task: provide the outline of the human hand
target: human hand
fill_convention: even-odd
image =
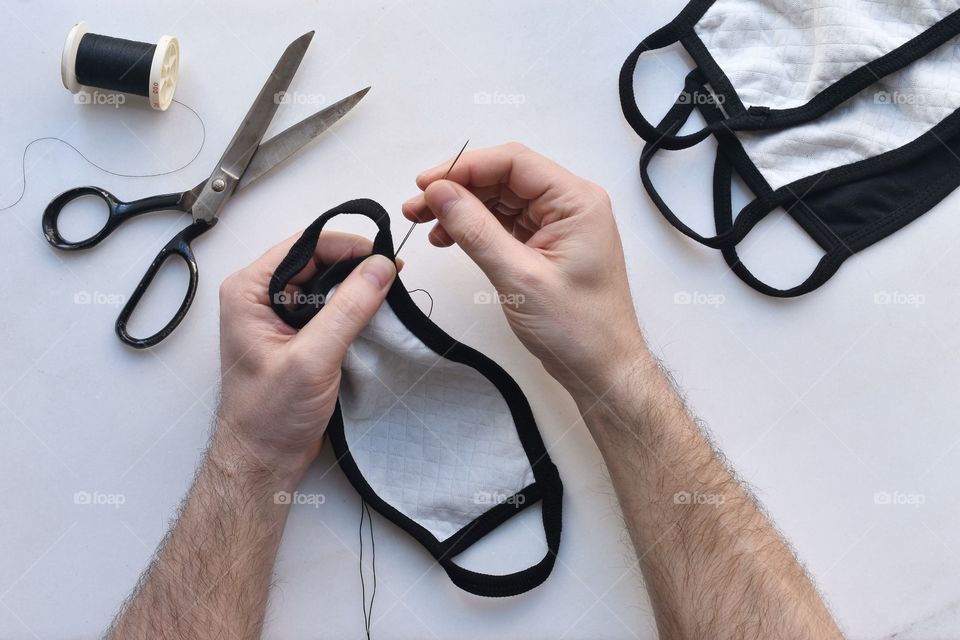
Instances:
[[[569,390],[577,401],[600,398],[624,371],[647,353],[633,307],[622,249],[609,198],[601,187],[575,175],[517,142],[464,153],[444,180],[449,162],[425,171],[416,180],[423,193],[404,203],[403,212],[408,219],[423,222],[438,220],[428,236],[432,244],[443,248],[457,243],[486,274],[497,289],[507,321],[524,345],[539,358],[548,372]]]
[[[380,255],[372,255],[350,274],[316,316],[298,331],[284,323],[271,308],[267,286],[273,272],[300,234],[274,247],[253,264],[229,276],[220,288],[222,401],[212,449],[221,464],[234,468],[268,471],[295,486],[320,449],[325,430],[336,403],[341,375],[341,363],[350,344],[378,310],[397,273],[394,263]],[[325,231],[320,237],[312,262],[290,282],[296,286],[314,275],[321,266],[372,253],[372,242],[362,237]]]

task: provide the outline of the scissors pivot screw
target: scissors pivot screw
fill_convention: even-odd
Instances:
[[[212,189],[216,192],[221,192],[225,189],[226,185],[225,181],[221,178],[218,178],[213,181],[212,185]]]

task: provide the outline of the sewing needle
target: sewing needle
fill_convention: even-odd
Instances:
[[[469,139],[468,139],[453,160],[445,173],[441,179],[445,179],[450,173],[466,148],[469,143]],[[409,229],[401,241],[395,253],[395,257],[397,256],[419,222],[414,221]]]

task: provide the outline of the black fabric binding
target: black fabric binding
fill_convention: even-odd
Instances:
[[[541,584],[551,574],[559,547],[562,527],[562,481],[546,450],[527,400],[519,386],[502,368],[481,353],[453,339],[425,316],[410,297],[401,281],[397,278],[388,293],[386,301],[406,328],[439,356],[475,369],[493,383],[502,394],[511,412],[522,445],[533,470],[535,482],[504,502],[494,506],[442,542],[426,529],[380,498],[363,477],[347,445],[339,400],[326,431],[340,465],[348,479],[364,500],[382,515],[410,534],[430,552],[457,586],[476,595],[498,597],[519,595]],[[456,564],[453,558],[511,517],[539,501],[547,548],[545,556],[535,565],[511,574],[493,575],[474,572]],[[287,323],[297,328],[303,327],[322,307],[322,303],[291,310],[282,304],[285,287],[311,260],[323,226],[337,214],[361,214],[377,223],[378,231],[374,241],[374,252],[395,260],[388,213],[373,200],[361,199],[345,203],[326,212],[307,228],[277,268],[270,282],[269,293],[274,310]],[[365,258],[354,258],[331,266],[323,270],[303,286],[304,293],[325,294],[348,275]]]
[[[773,191],[747,155],[734,132],[792,126],[818,118],[884,76],[901,69],[960,33],[959,10],[898,48],[842,78],[802,106],[782,111],[743,105],[729,81],[692,27],[715,0],[692,0],[673,22],[644,40],[625,61],[620,78],[621,102],[626,120],[645,141],[639,165],[642,183],[662,215],[680,232],[701,244],[720,250],[732,271],[752,288],[772,297],[796,297],[822,286],[849,256],[898,230],[933,207],[960,184],[960,109],[911,143],[883,154],[803,178]],[[708,136],[713,135],[718,143],[714,172],[714,213],[717,235],[703,236],[684,223],[668,206],[650,179],[649,165],[659,149],[677,150],[689,147]],[[735,247],[770,211],[782,206],[826,252],[813,271],[802,283],[787,289],[777,289],[757,279],[740,260]],[[698,66],[686,76],[684,86],[675,103],[656,127],[649,124],[639,111],[634,100],[633,75],[640,53],[680,42]],[[734,170],[757,197],[733,218],[730,189]],[[696,107],[708,124],[695,134],[676,135]]]

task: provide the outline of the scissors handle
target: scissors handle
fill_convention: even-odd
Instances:
[[[104,239],[126,220],[147,212],[167,210],[184,210],[184,193],[179,192],[149,197],[129,202],[120,201],[111,193],[99,187],[91,186],[84,186],[68,190],[52,200],[44,211],[42,218],[42,225],[45,237],[49,244],[60,250],[78,250],[93,247]],[[84,239],[77,241],[68,241],[61,234],[58,227],[58,218],[68,203],[85,196],[94,196],[104,201],[108,208],[108,216],[104,225],[99,231]]]
[[[115,324],[116,332],[121,341],[132,347],[140,349],[154,346],[171,334],[184,318],[194,298],[198,284],[198,267],[190,244],[193,240],[213,227],[217,220],[212,222],[197,220],[174,236],[159,252],[147,270],[131,296],[122,309]],[[165,262],[173,256],[179,257],[186,263],[189,270],[189,285],[179,308],[173,317],[164,327],[154,334],[145,338],[137,338],[130,335],[127,330],[127,324],[138,303]]]

